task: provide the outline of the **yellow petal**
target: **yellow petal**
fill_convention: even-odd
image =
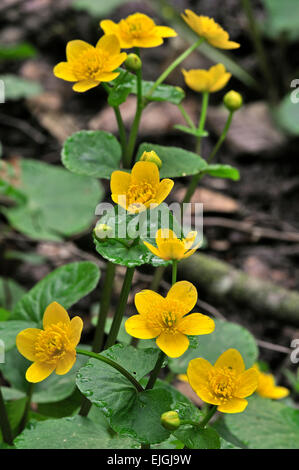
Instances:
[[[63,375],[69,372],[70,370],[73,366],[76,360],[76,350],[71,350],[73,351],[69,351],[58,361],[55,372],[58,375]]]
[[[165,299],[159,294],[153,291],[149,290],[142,290],[142,291],[136,294],[135,297],[135,305],[138,312],[142,315],[148,315],[152,313],[156,308],[166,304]]]
[[[173,300],[177,301],[181,303],[181,310],[182,316],[187,313],[191,311],[195,305],[198,297],[196,288],[193,284],[187,281],[179,281],[172,286],[169,291],[166,298],[168,300]]]
[[[189,344],[189,340],[186,335],[184,335],[181,333],[175,333],[171,332],[169,333],[163,333],[157,338],[156,342],[159,348],[168,356],[174,358],[181,356],[188,348]]]
[[[276,399],[280,399],[284,398],[289,395],[290,391],[286,388],[281,386],[275,386],[271,391],[264,395],[260,393],[259,393],[258,389],[257,391],[260,396],[264,396],[265,398]]]
[[[55,301],[48,305],[48,306],[45,311],[43,318],[43,325],[44,329],[48,326],[52,324],[56,324],[60,322],[64,323],[68,325],[70,324],[70,319],[68,314],[66,310],[59,303]]]
[[[83,80],[79,81],[72,86],[73,90],[77,92],[84,92],[99,85],[100,82],[99,81],[89,80]]]
[[[191,248],[192,247],[197,235],[197,231],[190,231],[184,239],[183,241],[184,241],[185,248],[186,250]]]
[[[224,368],[228,367],[229,368],[234,370],[239,374],[241,374],[245,369],[245,367],[243,359],[240,353],[235,349],[230,349],[226,351],[216,360],[215,367]]]
[[[209,334],[213,332],[215,328],[215,324],[213,320],[209,317],[200,313],[194,313],[186,316],[179,320],[178,324],[178,328],[180,332],[188,335],[198,335]]]
[[[158,204],[160,204],[164,201],[171,191],[173,187],[174,183],[173,180],[169,179],[166,178],[161,181],[160,182],[158,186],[156,195],[155,199]]]
[[[35,383],[40,382],[45,379],[54,371],[55,367],[55,365],[50,365],[45,363],[41,363],[35,362],[27,369],[26,374],[26,379],[28,382]]]
[[[179,260],[183,258],[184,256],[185,250],[183,244],[180,240],[169,240],[169,241],[162,244],[161,245],[160,249],[161,257],[166,260]]]
[[[150,339],[154,338],[158,336],[160,332],[160,329],[150,328],[147,323],[145,317],[141,315],[134,315],[127,320],[126,319],[125,326],[126,332],[130,335],[137,338],[144,339]]]
[[[189,377],[185,374],[180,374],[177,376],[177,380],[178,379],[181,381],[189,383],[188,378]]]
[[[63,79],[63,80],[72,82],[77,81],[77,77],[74,73],[72,68],[68,62],[60,62],[54,67],[53,72],[56,77]]]
[[[119,30],[119,28],[117,24],[111,20],[102,20],[100,23],[100,27],[102,28],[106,35],[117,34]]]
[[[209,378],[210,373],[213,369],[213,366],[205,359],[201,358],[197,358],[190,361],[187,370],[187,374],[189,383],[192,388],[201,399],[206,402],[212,404],[218,405],[220,402],[220,400],[216,398],[210,389]]]
[[[189,250],[185,253],[183,257],[184,259],[189,257],[193,254],[194,254],[201,244],[202,243],[198,243],[192,250]]]
[[[69,338],[71,345],[71,346],[76,347],[79,343],[83,327],[83,322],[81,318],[77,316],[71,320],[70,325],[70,334]]]
[[[250,368],[242,373],[239,377],[238,379],[238,383],[237,388],[235,392],[235,396],[238,398],[245,398],[253,394],[257,388],[258,386],[259,379],[258,377],[258,373],[255,368]]]
[[[122,171],[117,171],[119,170],[115,171],[111,174],[110,187],[112,195],[126,195],[129,187],[131,183],[131,176],[129,173]]]
[[[105,63],[105,68],[107,75],[109,71],[112,71],[116,69],[126,60],[127,56],[128,55],[124,52],[110,57],[109,58]],[[114,78],[110,78],[110,80],[112,80],[117,77],[115,77]],[[119,75],[119,72],[114,72],[117,73],[117,76]],[[103,80],[102,78],[102,81],[109,81],[107,80]]]
[[[118,39],[116,35],[114,34],[106,34],[100,38],[96,45],[96,49],[101,49],[107,53],[109,55],[115,55],[120,53],[120,44]]]
[[[224,404],[218,405],[217,410],[224,413],[236,413],[243,412],[247,406],[248,405],[248,401],[243,398],[233,398]]]
[[[16,345],[19,352],[27,359],[31,361],[35,361],[35,344],[38,336],[42,330],[35,328],[29,328],[22,331],[17,335],[16,340]]]
[[[66,52],[67,60],[70,62],[77,60],[80,56],[81,54],[86,52],[86,51],[94,49],[94,47],[86,42],[81,40],[71,40],[73,41],[69,41],[66,48]]]
[[[143,242],[148,249],[156,256],[160,258],[162,258],[160,251],[155,247],[149,243],[144,241],[145,242]]]
[[[157,246],[160,248],[165,241],[171,240],[175,240],[177,239],[177,235],[170,229],[160,228],[156,233],[156,237],[155,235]]]
[[[178,35],[177,34],[175,30],[169,27],[165,26],[156,26],[155,29],[155,33],[160,36],[164,38],[170,37],[174,37]]]
[[[96,80],[100,82],[107,82],[112,81],[119,76],[119,72],[99,72],[96,76]]]
[[[224,88],[230,79],[232,75],[230,73],[226,73],[221,77],[220,77],[214,85],[210,87],[210,92],[216,92]]]
[[[204,70],[191,70],[187,71],[183,69],[182,71],[183,73],[186,84],[193,90],[197,92],[202,92],[209,91],[210,89],[210,83],[208,71]]]
[[[132,183],[137,185],[145,182],[151,185],[152,187],[157,189],[159,184],[159,171],[157,165],[154,163],[150,162],[138,161],[134,166],[131,173]]]

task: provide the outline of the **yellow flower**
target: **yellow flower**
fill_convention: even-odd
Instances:
[[[289,391],[287,388],[280,386],[276,386],[274,375],[260,371],[258,364],[255,364],[254,366],[258,372],[258,376],[259,382],[256,391],[261,397],[273,399],[279,399],[284,398],[289,395]]]
[[[217,406],[218,411],[226,413],[236,413],[244,411],[248,403],[245,398],[253,394],[258,385],[258,374],[255,368],[253,367],[245,371],[245,366],[241,355],[236,349],[229,349],[222,354],[217,360],[214,366],[209,363],[206,359],[200,358],[191,360],[188,366],[187,373],[188,379],[192,388],[203,401]]]
[[[200,245],[200,242],[191,249],[197,235],[197,231],[189,232],[186,238],[180,240],[172,230],[168,229],[159,229],[156,234],[156,240],[157,248],[149,243],[144,241],[144,243],[149,250],[156,256],[162,259],[167,260],[180,260],[188,257],[192,255],[197,249]]]
[[[141,157],[140,156],[140,161],[148,161],[156,164],[159,169],[161,169],[162,165],[162,161],[161,160],[155,151],[151,150],[153,151],[144,151]]]
[[[115,34],[118,38],[122,48],[128,48],[137,47],[146,48],[160,46],[163,42],[163,38],[172,37],[176,36],[177,34],[173,29],[165,26],[157,26],[153,20],[146,15],[141,13],[135,13],[122,20],[117,24],[110,20],[104,20],[100,22],[100,25],[106,34]]]
[[[188,378],[189,377],[185,374],[178,374],[177,379],[178,377],[178,380],[189,383]]]
[[[53,302],[46,308],[43,319],[43,330],[35,328],[29,328],[22,331],[16,336],[16,344],[19,351],[25,358],[34,362],[27,370],[26,375],[27,381],[35,383],[44,380],[55,370],[55,374],[64,375],[73,367],[76,359],[76,347],[80,340],[83,324],[81,318],[77,316],[70,320],[68,313],[58,302]]]
[[[181,14],[184,20],[197,35],[205,39],[208,43],[217,48],[224,49],[235,49],[240,47],[240,44],[229,40],[229,34],[213,19],[206,16],[199,16],[190,10],[185,10],[185,15]]]
[[[111,196],[113,201],[130,212],[133,213],[138,213],[145,210],[151,206],[157,206],[169,195],[174,183],[171,179],[164,179],[160,182],[158,168],[156,164],[151,162],[136,162],[130,174],[124,171],[114,171],[111,176],[110,186],[112,195]]]
[[[217,64],[219,65],[212,66],[209,70],[195,69],[187,71],[183,69],[182,70],[186,84],[193,90],[197,92],[207,92],[211,93],[216,92],[220,90],[225,87],[231,77],[230,73],[226,72],[225,66],[222,64]]]
[[[190,282],[184,281],[180,281],[173,285],[165,298],[153,291],[149,290],[144,290],[136,294],[135,299],[135,304],[139,314],[131,317],[126,321],[125,326],[127,333],[134,337],[142,339],[149,339],[156,338],[156,344],[162,351],[170,357],[179,357],[186,351],[189,345],[189,340],[187,335],[199,335],[213,333],[215,326],[214,321],[207,316],[199,313],[194,313],[187,315],[193,308],[197,301],[197,293],[196,289]]]
[[[64,80],[72,82],[76,82],[73,86],[73,90],[77,92],[84,92],[100,84],[100,82],[107,82],[115,79],[119,74],[119,72],[113,72],[128,58],[125,52],[120,53],[120,45],[116,35],[104,35],[97,43],[95,47],[81,40],[75,40],[68,42],[66,49],[67,62],[60,62],[55,66],[53,71],[55,76]]]

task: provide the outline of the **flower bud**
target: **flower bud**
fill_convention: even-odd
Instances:
[[[241,94],[233,90],[232,90],[225,94],[225,95],[223,99],[224,104],[229,111],[235,111],[242,107],[243,101]]]
[[[162,167],[162,162],[158,155],[157,155],[155,151],[151,150],[153,151],[144,151],[140,159],[140,161],[145,161],[155,163],[159,169]]]
[[[95,236],[99,239],[103,239],[107,238],[111,235],[112,231],[112,227],[109,226],[105,224],[99,224],[95,227],[94,232]]]
[[[163,413],[161,416],[161,423],[164,428],[168,430],[173,431],[179,428],[180,424],[180,419],[178,413],[175,411],[170,411]]]
[[[131,53],[130,53],[124,63],[126,67],[129,71],[135,72],[141,69],[142,65],[142,62],[140,58],[137,54]]]

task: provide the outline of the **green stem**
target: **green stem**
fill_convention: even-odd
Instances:
[[[155,383],[160,371],[166,356],[166,354],[162,351],[160,351],[157,361],[154,368],[151,373],[147,384],[146,386],[146,390],[148,390],[152,389]]]
[[[182,105],[181,103],[179,104],[177,104],[177,106],[180,111],[186,122],[189,126],[191,129],[196,130],[196,128],[191,118],[185,109]]]
[[[124,156],[126,151],[127,143],[127,137],[125,128],[123,120],[120,111],[119,106],[112,106],[113,109],[115,114],[116,120],[117,121],[120,140],[121,145],[122,149],[122,155]],[[111,88],[106,83],[102,82],[102,85],[106,92],[109,97],[111,90]]]
[[[128,266],[126,273],[123,284],[118,305],[116,310],[109,334],[107,341],[105,345],[105,349],[106,349],[115,344],[121,324],[121,323],[126,306],[132,282],[132,280],[135,268],[133,267],[129,268]]]
[[[178,260],[173,260],[172,263],[172,284],[173,286],[176,282],[177,278],[177,272]]]
[[[255,20],[254,14],[251,2],[251,0],[242,0],[242,4],[243,8],[248,20],[248,24],[253,44],[255,48],[260,65],[261,70],[265,80],[268,86],[267,87],[269,91],[270,99],[274,102],[277,98],[277,92],[273,78],[273,76],[267,57],[259,29]]]
[[[105,332],[105,326],[110,304],[111,297],[113,288],[113,283],[115,275],[116,265],[109,261],[107,264],[107,268],[103,287],[100,305],[100,310],[96,329],[92,347],[92,351],[97,352],[101,352],[103,345],[103,340]]]
[[[211,406],[203,419],[199,424],[200,429],[201,428],[204,428],[210,420],[217,410],[217,405],[212,405],[214,406]]]
[[[136,111],[134,119],[129,137],[128,143],[124,157],[123,161],[124,163],[124,168],[130,168],[132,160],[138,133],[140,121],[142,113],[144,106],[142,95],[142,69],[136,71],[137,98]],[[139,56],[139,52],[137,50],[138,54]]]
[[[19,433],[21,433],[24,429],[27,423],[29,411],[30,411],[31,403],[34,387],[34,383],[29,383],[28,388],[27,396],[27,400],[23,416],[19,426]]]
[[[125,369],[117,363],[110,359],[102,355],[92,352],[89,351],[76,348],[76,352],[79,354],[87,356],[91,358],[94,358],[103,362],[109,365],[118,371],[132,383],[138,392],[142,392],[145,390],[135,378],[133,375],[132,375]]]
[[[1,386],[0,389],[0,428],[2,433],[3,439],[4,442],[10,445],[14,444],[13,443],[13,436],[6,409],[3,396],[2,393]]]
[[[225,139],[231,124],[234,112],[235,111],[230,111],[225,125],[221,135],[218,140],[209,157],[208,156],[207,162],[210,163],[222,145]]]
[[[203,132],[205,124],[208,106],[209,100],[209,92],[203,92],[202,101],[202,105],[198,129],[199,132]],[[197,142],[197,153],[200,153],[200,143],[201,137],[198,137]]]
[[[184,60],[198,47],[203,43],[205,39],[204,38],[200,38],[192,45],[186,50],[176,59],[170,64],[164,72],[160,75],[151,88],[145,98],[148,99],[152,95],[155,90],[168,76],[180,63]]]

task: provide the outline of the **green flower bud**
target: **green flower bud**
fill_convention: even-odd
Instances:
[[[141,69],[142,65],[142,62],[139,56],[133,53],[130,53],[124,63],[126,67],[129,71],[135,72]]]
[[[170,411],[163,413],[161,416],[161,423],[164,428],[168,430],[173,431],[179,428],[180,424],[180,419],[178,413],[175,411]]]
[[[145,161],[155,163],[159,169],[162,167],[162,162],[158,155],[157,155],[155,151],[148,151],[150,152],[144,151],[140,159],[140,161]]]
[[[112,227],[109,226],[105,224],[99,224],[95,227],[94,232],[95,236],[99,239],[103,239],[107,238],[111,235],[112,231]]]
[[[242,107],[243,102],[243,98],[242,98],[241,94],[233,90],[232,90],[225,94],[225,95],[223,99],[224,104],[229,111],[235,111]]]

